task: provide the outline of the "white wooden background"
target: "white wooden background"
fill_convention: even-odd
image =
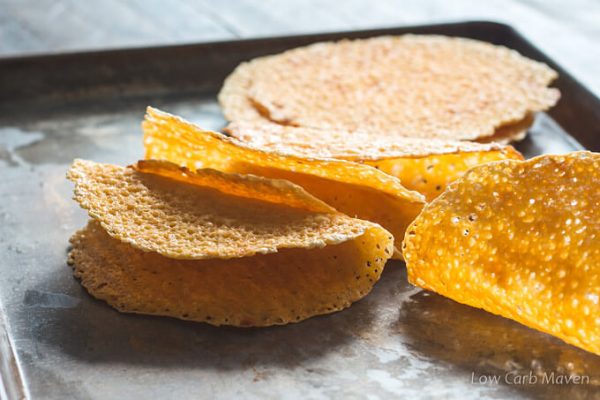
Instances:
[[[576,77],[600,96],[600,0],[333,0],[104,0],[98,1],[76,0],[0,0],[0,57],[12,55],[182,43],[312,32],[331,31],[480,19],[493,20],[511,24]]]

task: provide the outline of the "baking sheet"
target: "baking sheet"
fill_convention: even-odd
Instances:
[[[286,326],[261,329],[220,328],[166,318],[121,314],[89,296],[74,279],[66,262],[68,237],[87,222],[86,213],[71,200],[72,188],[63,175],[74,157],[124,165],[142,157],[141,122],[146,104],[150,104],[185,117],[208,128],[219,129],[225,124],[214,98],[224,76],[241,60],[320,40],[410,32],[461,35],[504,44],[558,68],[507,26],[491,23],[467,23],[145,49],[0,60],[0,302],[3,311],[0,321],[0,370],[6,398],[29,396],[34,399],[193,398],[312,398],[476,398],[591,398],[600,391],[600,358],[554,338],[493,315],[417,289],[407,283],[404,264],[391,261],[371,294],[345,311]],[[561,77],[557,84],[564,96],[550,114],[539,114],[528,138],[517,146],[527,157],[543,153],[559,153],[585,148],[600,150],[600,101],[560,69]],[[556,383],[558,379],[574,373],[587,378],[578,384]]]

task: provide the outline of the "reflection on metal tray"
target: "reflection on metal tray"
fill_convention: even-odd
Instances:
[[[518,398],[588,398],[600,389],[600,358],[519,324],[409,286],[403,263],[390,262],[372,293],[346,311],[287,326],[262,329],[219,328],[165,318],[123,315],[89,296],[73,278],[65,262],[69,235],[85,224],[87,217],[71,199],[71,187],[64,177],[67,166],[75,157],[125,164],[142,157],[140,122],[148,103],[216,129],[224,125],[215,97],[223,78],[242,60],[321,40],[414,32],[466,36],[506,45],[534,58],[548,63],[562,74],[557,83],[564,97],[549,114],[539,114],[528,138],[517,146],[528,156],[549,152],[558,153],[584,148],[600,150],[600,101],[506,25],[483,22],[465,23],[131,50],[0,60],[0,251],[2,255],[0,293],[3,315],[0,319],[0,373],[7,398],[29,395],[34,399],[91,398],[387,398],[391,397]],[[589,377],[588,384],[572,385],[543,383],[541,376],[562,376],[574,373]],[[537,383],[514,384],[521,377],[538,376]]]

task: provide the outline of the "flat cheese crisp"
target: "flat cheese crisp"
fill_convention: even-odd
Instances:
[[[565,155],[542,156],[526,161],[501,161],[475,167],[449,186],[443,194],[428,205],[408,229],[404,242],[404,255],[410,282],[458,301],[517,321],[530,327],[552,334],[569,343],[596,354],[600,353],[600,155],[587,152],[576,152]]]
[[[205,170],[192,172],[163,161],[145,161],[128,168],[77,160],[67,175],[75,184],[75,198],[92,217],[88,226],[74,235],[69,259],[77,276],[92,295],[109,303],[120,311],[169,316],[220,325],[263,326],[300,321],[311,316],[341,310],[368,293],[379,278],[386,261],[393,253],[393,239],[391,234],[376,224],[348,217],[337,212],[292,183]]]
[[[559,100],[559,90],[547,87],[558,75],[546,65],[526,58],[508,48],[470,39],[430,35],[404,35],[319,43],[256,59],[240,65],[226,80],[219,96],[224,115],[231,121],[266,119],[284,125],[346,130],[372,130],[381,134],[389,133],[409,137],[440,138],[458,140],[473,140],[493,137],[499,129],[525,121],[530,114],[550,108]],[[519,133],[513,132],[513,139],[522,136],[525,131],[521,129]],[[512,135],[503,135],[502,140],[509,140]]]
[[[378,223],[398,238],[402,238],[407,226],[418,214],[424,203],[424,197],[418,193],[405,188],[398,179],[371,166],[349,161],[303,155],[286,154],[249,145],[219,133],[204,130],[180,118],[149,107],[143,124],[146,159],[162,159],[184,166],[192,170],[200,168],[211,168],[230,173],[253,174],[270,178],[285,179],[300,185],[308,192],[341,212],[351,216]]]
[[[442,193],[447,185],[461,176],[469,169],[483,163],[505,159],[522,159],[522,155],[512,147],[495,143],[484,144],[471,142],[436,139],[408,138],[399,136],[374,134],[372,132],[328,130],[286,126],[270,123],[247,122],[234,122],[228,125],[226,132],[232,136],[250,145],[271,151],[303,157],[315,157],[341,159],[369,165],[398,178],[405,188],[422,193],[429,202]]]

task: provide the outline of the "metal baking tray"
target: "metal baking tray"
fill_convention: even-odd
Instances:
[[[599,395],[600,358],[511,321],[409,286],[403,263],[391,261],[371,294],[345,311],[285,326],[262,329],[220,328],[166,318],[121,314],[87,294],[72,276],[66,261],[69,236],[86,223],[87,215],[71,199],[72,188],[63,175],[74,157],[125,165],[142,157],[141,122],[146,105],[153,105],[190,119],[208,128],[218,129],[225,125],[215,98],[225,76],[241,61],[318,41],[406,33],[431,33],[474,38],[514,48],[527,56],[547,63],[561,74],[555,85],[562,91],[562,100],[547,114],[539,114],[526,140],[516,146],[528,156],[584,149],[600,151],[600,101],[566,72],[508,26],[490,22],[459,23],[151,48],[0,59],[0,304],[0,374],[3,384],[2,395],[9,399],[27,397],[35,399],[234,398],[353,399],[409,397],[414,398],[586,398]],[[573,374],[583,377],[578,383],[564,384],[565,376]]]

